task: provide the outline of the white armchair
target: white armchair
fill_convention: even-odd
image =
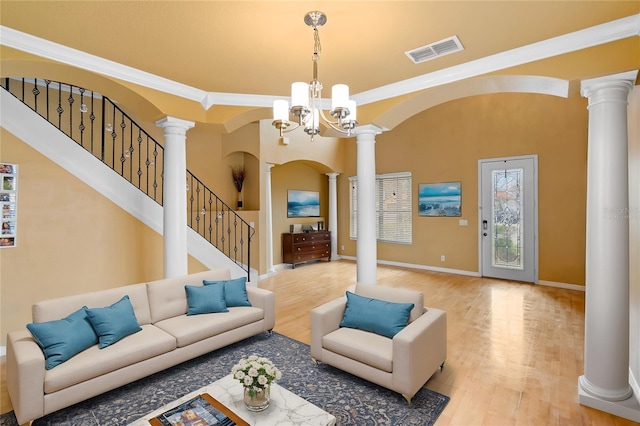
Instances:
[[[398,303],[413,303],[414,307],[410,313],[407,326],[391,338],[371,332],[355,328],[340,327],[348,301],[346,297],[339,298],[313,309],[311,313],[311,355],[314,361],[320,361],[399,393],[411,404],[411,399],[438,369],[443,367],[446,357],[447,336],[446,314],[443,310],[424,307],[424,297],[420,292],[377,285],[357,284],[353,293],[364,297]]]

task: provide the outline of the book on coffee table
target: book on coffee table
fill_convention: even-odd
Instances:
[[[193,398],[149,420],[149,423],[153,426],[211,426],[215,425],[220,426],[249,426],[247,423],[221,403],[209,395],[205,393]]]

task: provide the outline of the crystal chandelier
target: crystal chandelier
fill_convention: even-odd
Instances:
[[[356,102],[349,99],[349,87],[343,83],[332,86],[332,98],[330,114],[336,121],[332,121],[327,118],[322,107],[322,99],[321,92],[324,85],[317,79],[318,69],[318,62],[321,51],[321,47],[318,29],[327,22],[327,17],[323,12],[313,11],[305,15],[304,22],[314,30],[314,50],[312,59],[313,67],[313,79],[310,83],[298,82],[292,83],[291,108],[286,100],[276,100],[273,104],[273,125],[279,130],[281,138],[284,132],[289,132],[304,124],[304,131],[311,136],[311,142],[314,136],[320,132],[320,119],[336,131],[350,135],[353,128],[357,125],[356,116]],[[289,113],[294,116],[295,126],[290,129]]]

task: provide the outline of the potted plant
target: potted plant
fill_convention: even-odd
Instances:
[[[270,385],[276,380],[281,379],[281,372],[269,359],[254,355],[242,358],[232,369],[233,377],[241,383],[244,389],[244,401],[248,410],[253,411],[261,411],[267,408],[270,402]]]

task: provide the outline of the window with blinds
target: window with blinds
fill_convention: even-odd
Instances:
[[[375,188],[376,192],[375,198],[376,204],[376,237],[378,241],[406,244],[412,244],[412,187],[411,172],[379,175],[376,176]],[[358,215],[357,196],[358,185],[357,177],[350,177],[350,239],[357,239],[357,221]]]

